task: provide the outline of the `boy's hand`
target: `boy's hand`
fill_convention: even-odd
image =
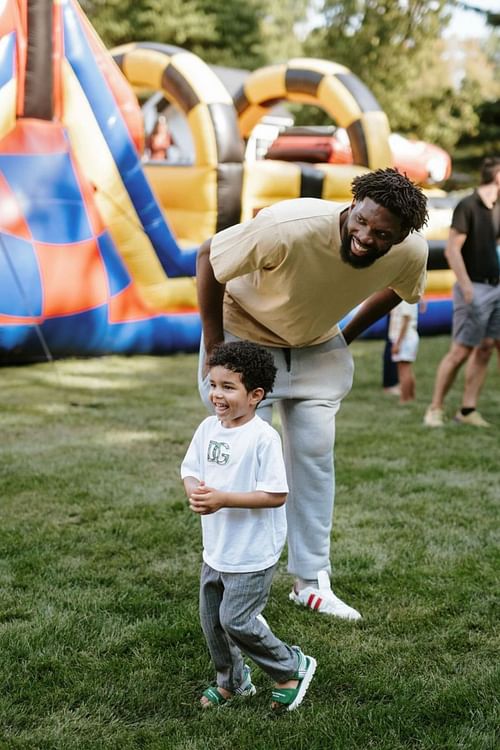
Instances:
[[[215,512],[224,506],[223,498],[225,494],[213,488],[207,487],[203,481],[202,481],[196,489],[191,494],[189,498],[189,504],[192,511],[202,515],[210,514]]]

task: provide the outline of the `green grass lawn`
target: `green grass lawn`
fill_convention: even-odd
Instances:
[[[337,499],[333,540],[334,586],[339,595],[362,612],[364,619],[356,624],[316,615],[288,603],[289,580],[283,559],[265,615],[278,635],[316,656],[319,668],[303,706],[295,713],[274,716],[269,708],[271,682],[255,668],[256,698],[202,713],[197,696],[214,677],[198,622],[197,593],[200,558],[200,520],[187,509],[177,471],[193,430],[204,415],[195,387],[195,355],[74,360],[2,369],[1,398],[0,497],[2,517],[0,532],[0,749],[18,750],[206,750],[437,749],[492,750],[499,746],[498,727],[498,502],[500,498],[500,376],[493,360],[480,409],[495,425],[488,430],[450,424],[434,431],[422,426],[422,416],[430,397],[437,362],[448,346],[448,337],[423,338],[416,367],[418,401],[403,408],[380,388],[382,342],[357,342],[353,347],[356,363],[355,385],[337,419]],[[460,402],[461,378],[447,399],[451,414]]]

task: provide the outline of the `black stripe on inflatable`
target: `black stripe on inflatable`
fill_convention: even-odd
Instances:
[[[217,147],[218,163],[242,163],[244,158],[244,146],[239,131],[237,119],[234,107],[232,103],[214,103],[207,105],[209,110],[214,129]]]
[[[259,101],[259,106],[266,108],[271,108],[281,103],[284,100],[280,97],[276,98],[273,98],[264,100],[260,102]]]
[[[299,165],[301,172],[300,193],[300,197],[306,197],[321,198],[323,189],[324,176],[323,172],[301,162]]]
[[[369,89],[352,73],[340,73],[335,76],[351,94],[356,101],[359,107],[362,112],[373,111],[380,111],[381,107]]]
[[[52,30],[53,23],[52,8],[53,0],[29,0],[27,10],[27,48],[23,116],[46,120],[51,120],[53,116],[53,103]]]
[[[447,240],[428,240],[429,250],[429,254],[427,264],[427,270],[449,270],[449,265],[445,257],[444,252]]]
[[[310,70],[297,68],[286,69],[285,80],[286,92],[297,92],[312,95],[314,98],[317,94],[318,87],[324,76],[322,73]]]
[[[126,57],[130,52],[126,53],[122,53],[112,55],[114,61],[123,72],[123,67],[124,61]]]
[[[217,219],[216,232],[220,231],[239,222],[241,218],[241,200],[243,177],[243,165],[240,163],[227,163],[218,165],[217,172]]]
[[[233,97],[233,104],[235,108],[238,115],[245,111],[250,105],[250,103],[246,96],[243,85],[237,91]]]
[[[184,77],[172,64],[168,64],[162,74],[161,85],[164,90],[172,95],[174,99],[180,106],[184,113],[188,114],[200,101],[197,95],[191,86]]]
[[[347,129],[353,156],[353,162],[358,165],[369,166],[369,162],[368,151],[364,131],[360,120],[355,120]]]
[[[172,57],[180,53],[186,53],[187,50],[176,46],[163,44],[159,43],[149,42],[139,42],[135,43],[133,49],[129,50],[126,54],[129,54],[134,51],[132,50],[137,48],[144,49],[150,49],[153,51],[162,53],[169,57]]]

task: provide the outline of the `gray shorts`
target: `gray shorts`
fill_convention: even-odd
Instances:
[[[490,338],[500,341],[500,284],[495,287],[487,284],[473,282],[474,295],[471,304],[465,304],[462,292],[458,284],[453,285],[453,321],[452,336],[454,341],[467,347],[474,347],[480,344],[483,339]]]

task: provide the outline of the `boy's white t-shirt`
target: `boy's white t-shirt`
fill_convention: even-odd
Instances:
[[[280,437],[274,428],[255,415],[250,421],[239,427],[225,428],[215,416],[208,417],[197,428],[181,466],[181,478],[191,476],[218,490],[241,492],[263,491],[274,493],[288,493],[288,488]],[[246,572],[263,570],[275,564],[279,558],[286,539],[286,524],[285,505],[273,508],[246,509],[242,508],[223,508],[214,513],[201,516],[203,540],[203,559],[211,567],[221,572]]]

